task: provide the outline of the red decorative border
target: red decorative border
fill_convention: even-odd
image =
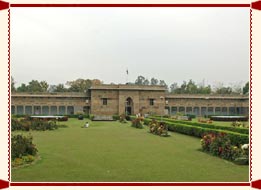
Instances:
[[[250,3],[252,4],[11,4],[4,2],[0,0],[0,10],[8,9],[8,78],[8,105],[9,103],[8,112],[8,137],[9,135],[8,144],[8,154],[9,160],[8,165],[9,169],[8,174],[8,181],[10,181],[10,8],[8,7],[250,7],[254,9],[260,10],[261,1]],[[117,182],[109,183],[80,183],[60,183],[56,182],[52,183],[34,183],[28,182],[24,183],[16,182],[12,182],[10,183],[6,181],[0,180],[0,189],[5,187],[12,186],[251,186],[257,188],[261,188],[261,180],[251,182],[237,183],[206,183],[202,182],[198,183],[165,183],[167,182],[159,183],[147,183],[143,182],[139,183],[133,183],[125,182],[121,183]],[[250,8],[250,181],[252,181],[252,119],[252,11]]]
[[[249,164],[250,176],[250,181],[252,181],[252,9],[250,9],[250,83],[249,90],[250,94],[249,92],[250,103],[249,110],[250,108],[249,112],[250,118],[250,151],[249,149],[250,153],[250,160],[249,158],[250,162]]]
[[[184,183],[162,182],[163,183],[158,182],[152,183],[154,182],[133,182],[135,183],[127,182],[110,182],[112,183],[104,182],[106,183],[98,182],[94,182],[86,183],[88,182],[70,183],[72,182],[64,183],[55,183],[57,182],[51,183],[37,183],[39,182],[34,183],[28,182],[30,183],[24,182],[26,183],[12,182],[11,181],[10,186],[248,186],[252,185],[248,182],[236,183],[206,183],[202,182],[198,183],[190,183],[184,182]]]
[[[11,123],[10,114],[10,109],[11,101],[10,92],[11,94],[10,85],[11,87],[10,82],[10,76],[11,78],[10,73],[10,9],[8,9],[8,138],[9,136],[8,143],[8,160],[9,158],[8,165],[8,169],[9,167],[8,174],[8,181],[10,181],[10,151],[11,153],[10,144],[10,121]]]
[[[10,4],[10,7],[250,7],[250,4]]]

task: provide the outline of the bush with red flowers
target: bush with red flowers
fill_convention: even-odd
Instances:
[[[244,158],[244,164],[248,164],[248,149],[247,151],[241,148],[239,148],[236,146],[232,145],[230,140],[228,136],[224,133],[217,134],[211,133],[209,134],[204,135],[201,141],[202,150],[205,152],[207,152],[215,156],[217,156],[227,160],[234,161],[238,160],[238,158]]]

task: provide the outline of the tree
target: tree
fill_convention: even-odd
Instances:
[[[249,81],[248,81],[243,88],[243,94],[249,94]]]
[[[210,85],[206,86],[201,86],[198,88],[199,94],[209,94],[213,91],[212,90]]]
[[[170,93],[176,93],[176,91],[179,87],[177,83],[175,82],[171,84],[170,87]]]
[[[68,85],[69,86],[68,91],[71,92],[84,92],[89,89],[92,85],[98,85],[103,84],[101,83],[103,82],[98,79],[92,79],[94,80],[88,79],[78,79],[74,81],[67,81],[66,85]]]
[[[193,79],[190,79],[186,86],[186,90],[185,91],[190,94],[197,94],[198,92],[198,88],[194,81],[191,80]]]
[[[40,84],[41,88],[41,92],[47,92],[47,90],[49,86],[49,84],[45,81],[41,81]]]
[[[231,94],[232,92],[232,88],[230,87],[223,87],[216,89],[216,92],[214,93],[219,94]]]
[[[55,85],[54,92],[65,92],[69,89],[65,88],[64,84],[57,84],[59,85]]]
[[[11,76],[11,92],[15,92],[16,91],[14,78]]]
[[[140,77],[139,75],[135,81],[135,84],[139,85],[143,85],[145,80],[145,77],[144,77],[140,75]]]
[[[31,81],[30,81],[27,87],[29,93],[30,92],[47,92],[47,89],[49,85],[48,84],[46,81],[42,81],[40,82],[37,80],[33,80]]]
[[[159,83],[159,85],[167,87],[167,85],[164,80],[160,80]]]
[[[158,81],[159,83],[158,79],[154,78],[151,78],[150,84],[153,85],[158,85]]]
[[[82,79],[78,79],[74,81],[68,81],[66,84],[69,86],[68,91],[73,92],[83,92],[91,87],[92,83],[90,79],[85,79],[87,80]]]
[[[22,83],[21,86],[20,85],[17,89],[17,92],[28,92],[28,86],[26,84]]]

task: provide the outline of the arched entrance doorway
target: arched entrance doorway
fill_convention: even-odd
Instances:
[[[129,96],[126,100],[125,105],[125,114],[128,115],[133,115],[133,101]]]

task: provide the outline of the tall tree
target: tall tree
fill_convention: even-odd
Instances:
[[[140,75],[140,77],[139,75],[135,81],[135,84],[140,85],[144,85],[145,77]]]
[[[159,83],[159,85],[167,87],[167,85],[165,81],[164,80],[160,80]]]
[[[40,83],[38,80],[33,80],[29,82],[27,88],[29,93],[30,92],[44,92],[45,86],[44,89],[41,85],[41,81]],[[45,85],[44,83],[43,85]]]
[[[16,91],[14,78],[11,76],[11,92],[15,92]]]
[[[159,83],[158,79],[154,78],[151,78],[150,84],[153,85],[158,85],[158,81]]]
[[[68,91],[73,92],[84,92],[89,89],[92,85],[98,85],[103,84],[101,83],[103,82],[98,79],[92,79],[94,80],[88,79],[78,79],[73,81],[69,81],[65,84],[69,86]]]
[[[59,84],[55,86],[55,90],[53,91],[58,92],[66,92],[67,90],[67,88],[65,88],[64,84]]]
[[[171,84],[170,87],[170,93],[176,93],[176,90],[179,88],[178,83],[175,82]]]
[[[232,88],[230,87],[222,87],[217,89],[216,89],[215,93],[218,94],[232,94]]]
[[[17,86],[17,92],[28,92],[28,86],[26,84],[22,83],[18,88]]]
[[[243,94],[249,94],[249,81],[248,81],[243,88]]]
[[[41,92],[47,92],[49,85],[46,81],[41,81],[40,84],[41,88]]]
[[[186,90],[185,91],[190,94],[197,94],[198,92],[198,88],[194,81],[191,80],[193,79],[190,79],[186,86]]]

